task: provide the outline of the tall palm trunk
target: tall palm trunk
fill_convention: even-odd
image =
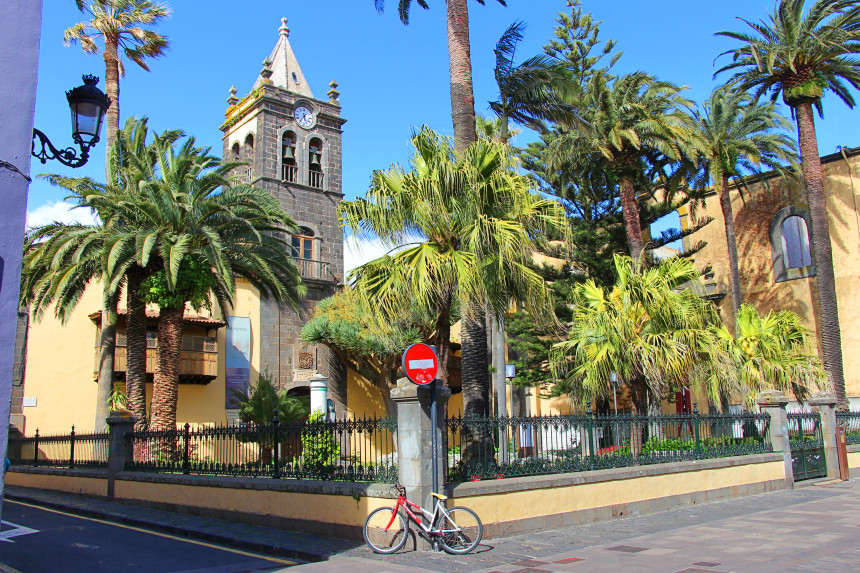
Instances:
[[[114,369],[114,360],[116,340],[117,306],[118,300],[112,296],[105,309],[102,313],[99,352],[99,367],[97,385],[97,397],[95,423],[95,431],[100,431],[105,426],[108,413],[108,404],[113,387]]]
[[[721,188],[718,190],[721,208],[724,220],[728,253],[730,266],[732,299],[733,305],[733,316],[735,320],[742,303],[742,297],[740,287],[738,258],[736,236],[733,214],[729,192],[729,183],[728,176],[723,174],[720,179]]]
[[[450,86],[455,148],[458,153],[462,153],[469,145],[477,140],[474,98],[470,52],[469,22],[467,0],[447,0],[448,43],[450,66]]]
[[[127,352],[126,387],[129,408],[137,419],[134,429],[140,431],[146,429],[146,325],[145,304],[139,293],[140,286],[144,274],[136,269],[129,272],[127,276],[127,326],[126,330]]]
[[[846,396],[842,357],[841,338],[829,226],[821,165],[817,142],[812,103],[807,101],[794,106],[797,122],[802,171],[806,187],[807,198],[810,208],[812,227],[812,242],[817,278],[820,318],[820,337],[825,368],[831,379],[838,402],[838,409],[845,410],[848,406]]]
[[[482,313],[467,313],[462,319],[462,385],[464,416],[470,417],[486,418],[489,414],[489,389],[486,328]],[[486,422],[476,421],[464,427],[461,433],[461,443],[462,461],[465,465],[484,464],[493,462],[493,439],[492,430]]]
[[[182,330],[184,311],[184,307],[160,309],[158,331],[158,356],[154,381],[153,395],[151,403],[151,413],[150,428],[155,431],[172,430],[176,429],[176,410],[178,399],[178,383],[182,341]]]
[[[450,312],[451,298],[449,294],[440,304],[437,313],[435,341],[436,352],[439,362],[439,371],[437,377],[443,387],[448,387],[449,383],[448,378],[448,371],[450,352]]]
[[[638,207],[636,200],[632,177],[628,174],[623,174],[620,179],[620,186],[622,210],[628,244],[628,248],[632,259],[636,264],[640,261],[644,245]]]
[[[110,99],[110,105],[106,112],[106,128],[105,139],[106,169],[107,177],[110,177],[108,162],[113,143],[119,128],[120,112],[119,96],[120,96],[119,76],[118,39],[105,36],[105,48],[103,56],[105,64],[105,86],[106,94]]]

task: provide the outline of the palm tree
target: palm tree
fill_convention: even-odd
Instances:
[[[823,92],[830,90],[851,108],[856,103],[845,82],[860,90],[860,62],[852,55],[860,52],[860,0],[817,0],[805,11],[805,0],[779,0],[767,21],[753,22],[740,19],[752,29],[752,33],[723,31],[716,34],[740,41],[744,45],[723,54],[731,54],[733,60],[716,72],[732,71],[731,83],[741,90],[752,90],[755,99],[769,93],[773,102],[781,94],[796,119],[802,171],[805,183],[812,224],[812,239],[816,268],[821,325],[820,332],[824,362],[841,408],[847,408],[843,367],[840,330],[827,208],[813,112],[813,106],[821,113]]]
[[[693,157],[692,136],[693,121],[687,110],[693,103],[681,96],[682,88],[668,82],[658,80],[643,72],[635,72],[612,80],[603,72],[597,71],[590,78],[584,89],[581,111],[584,119],[592,126],[586,133],[574,130],[554,141],[555,154],[568,155],[572,145],[603,156],[609,167],[619,178],[622,210],[629,251],[634,261],[641,258],[644,244],[634,185],[635,178],[644,166],[656,166],[662,160],[680,161],[683,157]]]
[[[499,92],[499,99],[489,104],[500,120],[499,140],[507,143],[509,139],[509,121],[540,131],[544,128],[543,121],[562,122],[573,125],[578,117],[566,101],[570,96],[570,77],[565,67],[548,56],[540,55],[532,57],[518,64],[515,63],[516,49],[523,38],[524,22],[515,22],[505,32],[495,46],[496,64],[494,73]]]
[[[357,234],[390,244],[392,252],[355,270],[351,276],[357,291],[369,300],[366,308],[377,307],[390,314],[412,303],[436,310],[436,342],[442,376],[446,373],[450,332],[451,303],[459,299],[465,324],[483,321],[477,318],[485,309],[497,316],[505,311],[511,298],[516,298],[537,316],[547,314],[547,288],[538,274],[528,268],[529,258],[537,243],[550,230],[561,232],[568,224],[559,205],[532,192],[529,180],[509,168],[512,160],[506,145],[483,138],[468,148],[463,155],[457,155],[450,141],[425,128],[412,139],[416,150],[409,173],[397,164],[387,171],[375,171],[367,197],[341,203],[341,220]],[[465,354],[469,333],[464,325],[463,393],[465,414],[479,417],[488,414],[488,385],[481,384],[479,375],[466,370],[480,368],[480,361]],[[472,348],[486,349],[486,342],[473,342]],[[484,349],[484,380],[487,374],[486,353]]]
[[[644,413],[647,393],[660,398],[675,384],[688,376],[710,345],[710,326],[719,322],[713,305],[699,296],[690,285],[701,282],[701,275],[691,260],[682,258],[663,259],[647,269],[624,255],[617,254],[613,257],[619,279],[611,289],[603,289],[590,279],[573,287],[573,317],[567,340],[554,345],[552,357],[552,367],[566,375],[563,385],[555,393],[569,393],[581,398],[593,399],[611,394],[610,373],[615,370],[619,380],[630,387],[635,411]]]
[[[99,53],[98,38],[104,43],[103,58],[105,62],[105,82],[106,92],[112,104],[106,112],[106,148],[108,155],[119,127],[120,109],[120,93],[119,78],[125,74],[121,53],[145,70],[150,71],[146,60],[164,55],[169,45],[167,37],[145,27],[156,25],[171,14],[168,4],[146,0],[75,0],[78,9],[90,17],[89,21],[76,24],[64,31],[64,41],[67,46],[79,41],[85,53],[95,54]]]
[[[135,245],[135,262],[142,267],[156,266],[160,269],[142,282],[141,293],[145,301],[159,304],[158,355],[151,408],[150,427],[156,430],[175,429],[183,316],[187,304],[200,309],[214,296],[223,310],[231,307],[236,276],[248,279],[262,295],[295,305],[305,290],[287,244],[281,237],[295,232],[297,227],[271,194],[250,186],[231,185],[227,175],[237,164],[222,163],[207,150],[195,147],[195,138],[188,138],[177,150],[173,141],[163,141],[156,137],[153,146],[157,159],[154,179],[141,182],[135,194],[122,204],[122,218],[133,225],[134,236],[121,243]]]
[[[728,387],[734,395],[741,396],[745,405],[752,410],[759,393],[767,389],[776,389],[791,393],[799,400],[803,401],[813,389],[819,389],[826,384],[826,375],[823,366],[810,344],[809,332],[795,313],[785,310],[777,312],[771,311],[762,318],[752,305],[743,304],[736,316],[735,336],[731,334],[724,324],[717,330],[715,348],[729,357],[725,363],[717,363],[711,385]]]
[[[505,143],[483,139],[473,144],[461,155],[456,154],[450,141],[425,128],[411,139],[416,150],[409,173],[397,164],[387,171],[376,171],[366,198],[341,203],[341,220],[358,234],[383,241],[397,251],[365,264],[352,272],[355,289],[368,300],[366,308],[380,308],[383,321],[413,304],[436,311],[436,344],[442,381],[446,382],[450,335],[451,307],[455,300],[460,302],[463,346],[463,408],[466,416],[486,416],[489,412],[489,385],[487,381],[486,338],[478,338],[470,325],[482,324],[485,311],[500,317],[514,297],[536,316],[548,315],[548,289],[539,275],[528,267],[531,252],[548,231],[562,232],[568,225],[560,206],[532,192],[530,181],[510,168],[512,159]],[[485,432],[470,432],[463,443],[463,460],[488,459],[492,440]]]
[[[552,392],[559,394],[569,394],[583,401],[611,395],[614,391],[610,379],[610,372],[616,371],[619,385],[627,385],[630,390],[634,414],[646,414],[649,395],[660,400],[671,388],[704,378],[697,373],[709,360],[713,337],[712,325],[719,321],[714,307],[691,288],[683,288],[686,283],[701,283],[700,273],[690,259],[675,258],[665,259],[646,269],[641,262],[616,254],[613,259],[619,279],[611,289],[599,288],[592,279],[573,287],[573,317],[567,340],[554,345],[551,355],[551,366],[563,379]],[[642,436],[634,435],[633,451],[637,451]]]
[[[273,448],[276,444],[275,437],[269,426],[277,415],[279,424],[291,424],[299,421],[310,413],[310,402],[308,397],[289,396],[286,388],[277,389],[273,383],[271,375],[267,371],[259,376],[257,383],[250,385],[246,393],[232,389],[232,405],[237,408],[240,421],[249,426],[247,431],[239,435],[239,441],[257,443],[260,447],[260,460],[263,465],[271,464]]]
[[[467,148],[477,140],[476,119],[470,50],[470,38],[467,0],[446,0],[451,104],[455,149],[458,154],[463,154]],[[489,377],[487,359],[487,331],[485,318],[479,313],[474,315],[467,314],[462,321],[464,376],[476,376],[475,384],[489,388]],[[408,25],[410,9],[413,0],[398,0],[398,10],[399,16],[404,25]],[[374,5],[379,12],[383,11],[385,0],[374,0]],[[416,0],[417,5],[429,10],[426,0]],[[500,4],[506,5],[505,0],[498,0]],[[484,0],[477,0],[480,4],[484,5]]]
[[[747,93],[732,91],[725,86],[713,90],[708,101],[704,103],[702,112],[693,112],[699,129],[697,144],[707,181],[713,181],[713,187],[719,199],[725,225],[730,268],[730,277],[734,315],[738,313],[742,302],[739,276],[737,247],[734,220],[729,192],[729,178],[738,178],[738,185],[743,185],[742,176],[760,171],[761,167],[780,170],[785,163],[794,162],[796,147],[792,139],[780,130],[788,128],[788,121],[776,112],[774,104],[764,104],[753,101]]]
[[[64,323],[87,287],[93,280],[102,282],[105,313],[101,326],[99,371],[95,428],[102,428],[107,415],[107,405],[113,384],[112,360],[115,348],[117,303],[125,280],[142,271],[134,263],[134,248],[126,235],[128,224],[117,217],[118,206],[134,192],[139,182],[151,169],[152,160],[142,142],[146,137],[146,120],[138,121],[130,119],[112,148],[108,168],[108,184],[99,183],[87,177],[72,178],[55,175],[46,176],[49,182],[68,191],[77,208],[90,209],[99,218],[99,225],[68,225],[56,223],[30,230],[25,241],[21,296],[22,305],[30,305],[37,320],[52,303],[56,317]],[[127,371],[129,405],[141,423],[145,418],[145,316],[135,322],[136,312],[131,312],[136,297],[133,289],[128,294],[129,365]],[[162,141],[174,141],[180,132],[170,131],[159,136]],[[133,342],[137,329],[142,340],[140,352],[133,352]],[[135,364],[137,353],[142,356]]]

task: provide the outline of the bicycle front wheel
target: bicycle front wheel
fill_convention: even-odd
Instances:
[[[408,523],[404,517],[392,507],[384,507],[374,510],[366,519],[363,530],[364,538],[369,547],[376,553],[388,554],[396,552],[404,546],[408,533]]]
[[[482,539],[483,529],[482,523],[475,512],[465,507],[453,507],[439,518],[439,527],[440,541],[446,552],[453,554],[465,554],[475,549]]]

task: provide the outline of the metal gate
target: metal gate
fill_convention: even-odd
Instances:
[[[794,480],[798,481],[827,476],[827,471],[821,428],[820,415],[816,413],[788,413],[789,434]]]

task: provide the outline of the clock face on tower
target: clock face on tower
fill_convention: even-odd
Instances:
[[[302,127],[306,129],[312,127],[314,123],[314,119],[313,114],[307,107],[301,106],[297,106],[294,111],[294,117],[297,124]]]

